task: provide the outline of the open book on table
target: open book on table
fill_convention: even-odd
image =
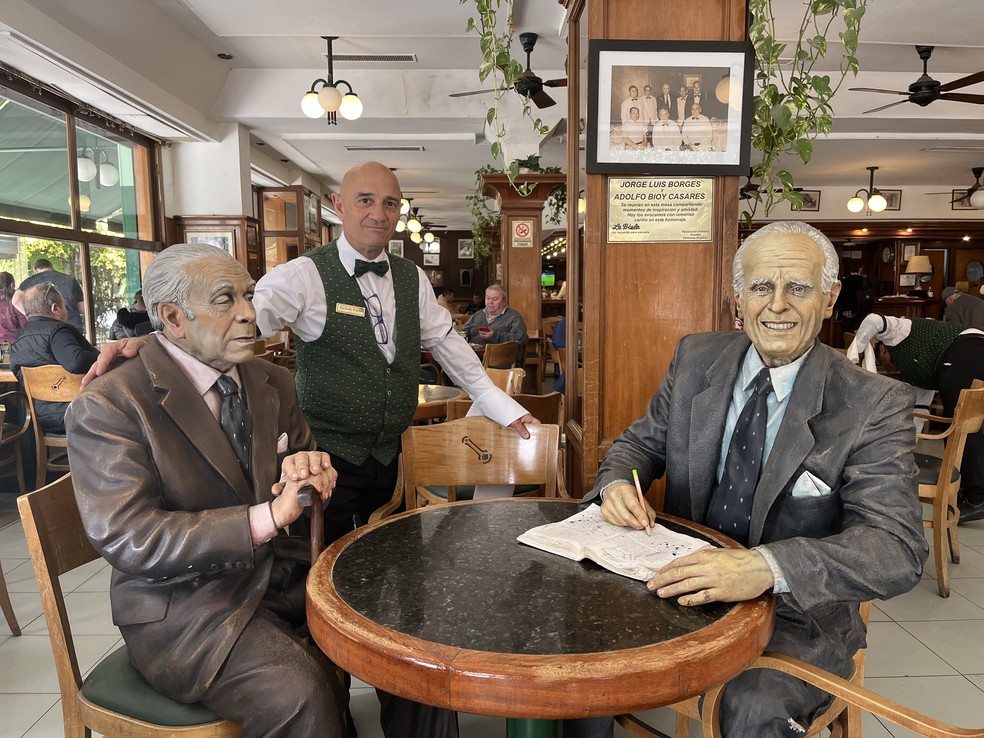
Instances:
[[[618,574],[635,579],[646,581],[652,578],[657,570],[677,559],[710,544],[702,539],[676,532],[658,524],[652,525],[652,536],[647,536],[646,531],[614,525],[604,520],[599,505],[591,504],[584,510],[562,521],[534,527],[517,537],[518,542],[577,561],[587,558]]]

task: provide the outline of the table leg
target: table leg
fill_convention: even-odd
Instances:
[[[507,719],[507,725],[506,738],[560,738],[561,722],[555,720],[533,719]]]

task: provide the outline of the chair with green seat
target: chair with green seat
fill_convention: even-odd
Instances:
[[[975,380],[970,388],[961,391],[952,419],[916,412],[915,416],[926,420],[949,424],[942,433],[917,433],[917,439],[944,440],[946,444],[942,458],[918,452],[914,456],[919,472],[919,496],[921,501],[930,505],[932,512],[930,519],[924,521],[924,526],[933,530],[932,550],[935,561],[938,590],[941,597],[950,597],[949,572],[944,540],[949,550],[949,557],[955,565],[960,563],[960,556],[957,528],[959,517],[957,497],[961,481],[960,471],[967,435],[980,432],[984,421],[984,381]]]
[[[200,704],[185,704],[171,700],[156,692],[130,663],[126,645],[120,647],[95,666],[83,682],[76,653],[67,610],[58,577],[100,557],[86,537],[73,492],[71,476],[67,474],[50,484],[18,498],[18,505],[37,579],[53,653],[61,697],[65,736],[73,738],[89,737],[91,730],[109,736],[179,736],[189,738],[239,738],[242,734],[238,726],[219,717]]]

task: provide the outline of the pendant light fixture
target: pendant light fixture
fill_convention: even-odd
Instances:
[[[327,46],[327,67],[325,79],[316,79],[301,100],[301,108],[305,115],[313,119],[325,115],[329,125],[337,124],[337,114],[348,120],[357,120],[363,112],[363,104],[347,81],[333,78],[333,64],[332,41],[339,37],[322,36]],[[344,85],[349,91],[343,95],[338,85]]]
[[[885,210],[887,206],[887,199],[874,187],[874,172],[880,167],[874,166],[869,166],[865,168],[869,171],[869,187],[867,190],[863,189],[859,189],[851,199],[847,203],[847,208],[850,212],[855,213],[861,212],[866,206],[869,212],[881,212]]]

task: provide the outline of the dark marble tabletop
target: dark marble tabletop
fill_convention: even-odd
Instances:
[[[673,639],[712,624],[735,606],[721,603],[687,609],[647,591],[645,583],[614,574],[589,561],[576,562],[520,544],[515,538],[531,527],[560,520],[582,509],[578,505],[546,501],[528,504],[490,503],[444,507],[394,520],[354,540],[339,553],[332,571],[334,589],[353,610],[383,627],[433,643],[488,652],[523,654],[581,654],[636,648]],[[662,524],[693,534],[693,530],[662,519]]]

